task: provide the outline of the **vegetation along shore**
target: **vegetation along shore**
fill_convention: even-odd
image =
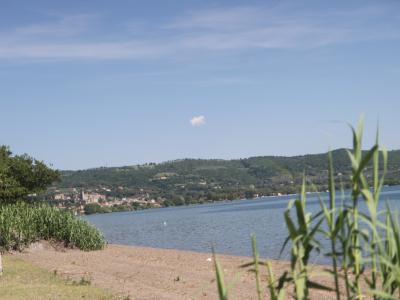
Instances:
[[[201,203],[297,193],[301,188],[303,172],[305,174],[307,183],[312,183],[317,191],[328,191],[328,164],[326,159],[327,153],[288,157],[266,156],[232,160],[223,160],[185,159],[156,164],[152,163],[132,166],[101,168],[73,171],[60,171],[60,180],[56,182],[47,190],[46,194],[38,197],[57,207],[66,208],[81,214],[87,214],[137,210],[149,208]],[[348,163],[347,149],[339,149],[332,152],[337,185],[346,188],[350,188],[351,167]],[[388,167],[385,184],[390,185],[400,184],[400,149],[388,152]],[[370,162],[365,171],[369,179],[373,169]]]

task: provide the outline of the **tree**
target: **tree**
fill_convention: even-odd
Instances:
[[[253,193],[255,192],[251,190],[251,191],[249,190],[247,191],[245,191],[245,197],[246,199],[250,199],[254,198],[255,193]]]
[[[35,159],[25,154],[23,155],[13,155],[8,146],[0,146],[0,203],[12,203],[21,200],[27,200],[28,195],[37,194],[45,191],[48,186],[59,179],[59,172],[50,168],[43,162]]]
[[[28,195],[35,194],[45,191],[50,184],[59,179],[59,172],[51,169],[44,163],[33,158],[25,154],[13,156],[8,146],[0,146],[0,204],[11,203],[21,200],[26,200]],[[0,252],[0,276],[3,272],[2,265],[2,256]]]
[[[89,215],[91,214],[102,213],[104,212],[102,208],[99,204],[95,203],[89,203],[84,206],[84,210],[85,214]]]

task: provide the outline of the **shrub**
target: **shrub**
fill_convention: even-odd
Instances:
[[[14,204],[0,205],[0,249],[4,251],[13,250],[21,250],[33,242],[43,239],[46,240],[54,240],[62,242],[69,247],[76,247],[85,251],[102,249],[106,243],[101,233],[87,222],[73,215],[69,212],[60,210],[43,204],[37,205],[33,205],[22,202]]]

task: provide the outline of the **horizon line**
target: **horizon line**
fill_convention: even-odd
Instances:
[[[63,172],[71,172],[93,170],[99,169],[114,168],[125,168],[143,166],[151,164],[159,165],[169,163],[182,161],[187,160],[205,160],[224,161],[228,161],[241,160],[255,158],[265,157],[276,158],[288,158],[303,157],[309,155],[320,155],[342,150],[350,150],[350,148],[342,147],[337,148],[323,152],[311,153],[300,154],[292,155],[258,155],[245,157],[231,158],[193,158],[188,157],[159,161],[160,162],[151,161],[142,163],[121,165],[108,166],[106,165],[95,167],[91,167],[79,169],[55,169]],[[392,149],[387,152],[400,151],[400,149]],[[367,151],[370,149],[363,149],[363,151]]]

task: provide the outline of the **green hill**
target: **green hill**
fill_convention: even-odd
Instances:
[[[210,159],[183,159],[156,164],[152,163],[141,165],[118,167],[105,167],[74,171],[61,171],[61,181],[52,188],[80,188],[94,190],[111,196],[120,197],[141,196],[161,201],[166,205],[176,205],[237,198],[252,197],[256,195],[270,195],[280,193],[293,193],[298,191],[304,173],[308,182],[313,184],[320,190],[326,190],[327,174],[327,153],[287,157],[279,156],[264,156],[230,160]],[[338,181],[342,181],[345,187],[350,174],[348,157],[345,148],[333,151],[334,166]],[[400,184],[400,150],[389,151],[389,158],[387,184]]]

